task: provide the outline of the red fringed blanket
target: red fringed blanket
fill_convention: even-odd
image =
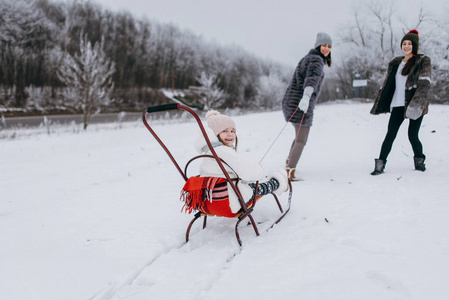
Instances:
[[[215,177],[190,177],[185,184],[182,190],[180,199],[185,203],[181,211],[183,210],[188,213],[190,213],[195,210],[201,210],[205,206],[205,202],[211,202],[214,200],[223,200],[228,198],[227,183],[225,178]]]

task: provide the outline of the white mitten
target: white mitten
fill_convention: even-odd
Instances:
[[[301,111],[306,112],[307,112],[309,106],[310,98],[309,96],[305,95],[303,95],[302,99],[300,101],[298,106]]]
[[[270,178],[275,178],[279,183],[279,188],[273,192],[274,194],[279,195],[283,193],[284,192],[288,191],[288,184],[287,173],[285,169],[281,169],[278,171],[274,172],[267,177]]]

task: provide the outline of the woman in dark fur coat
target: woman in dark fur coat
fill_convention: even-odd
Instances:
[[[375,168],[371,175],[378,175],[383,173],[387,159],[399,129],[405,118],[409,118],[408,136],[414,153],[414,165],[416,170],[422,171],[426,170],[424,162],[426,157],[423,153],[423,146],[418,136],[423,117],[428,111],[429,102],[427,95],[430,88],[431,72],[431,61],[429,57],[422,54],[418,54],[419,40],[418,30],[411,30],[401,39],[401,46],[404,56],[394,58],[389,64],[386,78],[375,100],[375,101],[370,113],[376,115],[382,113],[391,113],[388,125],[387,133],[381,147],[379,158],[375,160]]]
[[[312,124],[315,105],[320,94],[324,77],[324,64],[331,66],[331,56],[332,38],[326,33],[320,31],[317,36],[314,48],[304,57],[300,61],[297,66],[286,92],[282,102],[282,109],[286,121],[292,123],[295,129],[295,139],[292,144],[286,163],[286,168],[290,181],[297,181],[302,180],[295,175],[296,167],[308,138],[309,132]]]

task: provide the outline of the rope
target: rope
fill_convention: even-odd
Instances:
[[[274,144],[282,133],[285,128],[299,108],[298,106],[281,130],[272,143],[259,162],[260,165],[261,163]],[[303,112],[299,128],[297,134],[295,138],[295,143],[298,137],[301,127],[302,123],[304,118],[305,112]],[[289,161],[291,157],[291,153],[289,159]]]

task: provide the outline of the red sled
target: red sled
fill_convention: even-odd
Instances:
[[[256,223],[252,215],[257,202],[262,196],[254,197],[249,202],[245,202],[237,185],[240,180],[237,173],[237,178],[231,178],[225,168],[224,165],[232,169],[224,160],[218,157],[207,135],[203,125],[199,117],[193,110],[186,106],[174,103],[157,106],[149,107],[144,111],[142,116],[143,122],[146,127],[165,151],[183,178],[186,182],[181,192],[181,199],[185,202],[183,210],[189,213],[195,213],[193,220],[189,223],[186,233],[186,242],[188,242],[190,231],[194,222],[202,216],[204,217],[203,224],[203,229],[206,228],[207,217],[212,216],[232,218],[236,218],[235,232],[237,240],[240,246],[242,245],[238,229],[240,223],[247,217],[258,237],[259,231]],[[194,157],[188,161],[183,171],[169,150],[148,123],[146,115],[157,112],[169,111],[170,110],[182,110],[191,114],[195,118],[212,155],[205,154],[199,155]],[[189,165],[194,161],[203,158],[211,158],[215,159],[223,173],[223,177],[204,177],[194,176],[188,177],[187,172]],[[288,180],[289,191],[287,208],[284,210],[276,194],[271,193],[281,213],[280,217],[273,223],[271,227],[280,222],[289,211],[291,206],[292,190],[292,186],[290,180]],[[228,189],[230,186],[237,196],[241,209],[236,213],[232,212],[229,205]],[[258,187],[258,182],[256,182],[255,195]]]

